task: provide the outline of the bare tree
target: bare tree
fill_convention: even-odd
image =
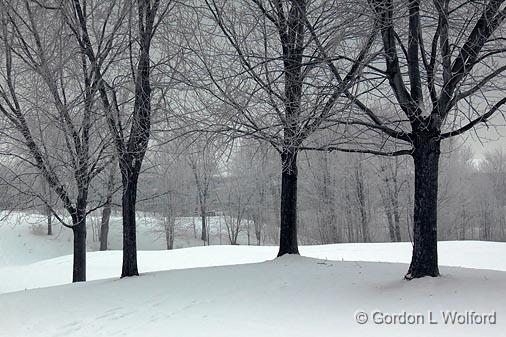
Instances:
[[[187,162],[192,171],[197,197],[199,209],[199,213],[201,220],[201,239],[204,243],[209,240],[208,235],[209,230],[207,222],[208,205],[210,196],[210,191],[212,180],[217,173],[218,160],[217,149],[211,140],[199,139],[193,146],[192,152],[187,155]],[[197,149],[195,145],[201,145]]]
[[[339,150],[351,152],[365,152],[382,155],[412,155],[415,170],[414,215],[414,243],[412,261],[406,275],[406,279],[439,275],[437,259],[437,217],[438,176],[441,142],[446,139],[460,135],[486,122],[501,110],[506,101],[505,95],[497,95],[497,90],[504,90],[504,72],[506,68],[496,61],[504,55],[504,19],[506,12],[502,0],[478,1],[460,1],[436,0],[432,2],[380,0],[370,0],[370,11],[380,30],[381,42],[379,46],[385,58],[370,63],[367,67],[371,84],[345,94],[353,100],[356,112],[344,122],[354,130],[360,129],[353,137],[360,147],[322,146],[325,150]],[[341,82],[341,76],[333,60],[335,56],[323,43],[313,28],[309,28],[337,81]],[[371,148],[371,137],[379,136],[375,148]],[[375,104],[370,103],[371,97],[375,97]],[[360,140],[358,134],[367,135]]]
[[[366,186],[364,170],[362,164],[363,158],[361,157],[356,159],[353,168],[353,180],[356,203],[358,207],[359,213],[360,225],[359,230],[362,243],[363,242],[371,242],[371,237],[369,231],[369,219],[368,204]]]
[[[380,182],[379,190],[387,219],[390,239],[393,242],[398,242],[402,241],[401,232],[400,206],[399,197],[403,183],[399,181],[399,172],[401,165],[399,158],[397,157],[389,160],[380,159],[380,171],[378,175]]]
[[[107,124],[114,140],[122,181],[123,192],[122,196],[123,252],[122,277],[138,275],[136,236],[136,223],[135,210],[137,198],[137,185],[144,157],[146,153],[151,133],[151,116],[152,112],[151,101],[152,94],[151,77],[152,66],[150,60],[152,42],[160,22],[171,9],[171,1],[160,7],[161,0],[136,0],[136,6],[131,6],[128,1],[123,5],[119,7],[119,17],[111,24],[110,33],[94,45],[90,36],[88,18],[86,14],[87,6],[85,1],[75,0],[68,11],[71,22],[75,22],[73,31],[83,53],[93,66],[93,72],[97,79],[97,86],[103,106],[107,116]],[[124,24],[128,16],[128,22],[137,24],[136,34],[131,32],[133,28],[131,24],[126,34],[129,38],[128,44],[130,53],[129,57],[133,84],[134,100],[132,112],[128,113],[128,118],[120,118],[120,114],[127,114],[117,101],[117,88],[109,84],[104,76],[103,60],[111,51],[111,46],[120,27]],[[137,42],[138,50],[135,55],[131,47]],[[108,25],[109,15],[103,23],[104,27]],[[129,121],[129,133],[124,122]],[[135,57],[137,65],[132,64]],[[137,13],[137,21],[133,16]],[[117,4],[113,3],[110,10]]]
[[[338,206],[337,195],[338,191],[337,182],[337,175],[342,173],[335,166],[332,161],[342,159],[325,152],[324,152],[322,153],[312,153],[308,159],[308,166],[310,166],[311,177],[306,197],[311,201],[306,204],[315,210],[312,212],[308,209],[310,217],[316,217],[319,239],[322,244],[341,242],[339,223],[338,225]]]
[[[506,159],[506,155],[502,149],[487,153],[486,153],[484,162],[481,166],[480,171],[484,173],[489,183],[488,187],[480,197],[491,203],[494,210],[495,217],[494,222],[496,225],[495,232],[491,233],[491,237],[495,239],[501,238],[502,240],[506,240]]]
[[[270,206],[277,204],[279,200],[274,198],[270,190],[276,191],[275,185],[278,185],[276,171],[278,170],[276,162],[277,157],[273,157],[273,154],[268,144],[256,140],[242,139],[237,142],[235,152],[229,159],[230,163],[228,165],[227,176],[223,177],[227,190],[232,195],[231,202],[225,205],[229,207],[233,205],[238,210],[239,197],[241,202],[241,208],[245,208],[241,212],[246,219],[246,225],[248,244],[251,244],[251,232],[253,231],[257,245],[261,245],[266,237],[266,229],[275,230],[278,228],[272,223],[277,221],[273,219],[272,213],[278,213],[276,207]],[[232,210],[228,210],[230,214],[236,214]]]
[[[2,68],[4,82],[0,84],[0,111],[15,132],[12,136],[27,152],[20,155],[12,154],[32,165],[37,169],[60,200],[64,208],[72,219],[70,225],[53,209],[52,214],[65,226],[72,229],[74,235],[73,282],[86,281],[86,215],[92,210],[88,210],[88,194],[91,181],[107,164],[107,136],[101,136],[96,126],[102,118],[94,104],[96,91],[94,84],[96,79],[90,71],[90,64],[78,54],[70,53],[75,46],[63,38],[67,31],[58,11],[44,8],[38,4],[27,1],[1,2],[1,37],[4,64]],[[43,86],[48,104],[40,105],[31,101],[25,93],[36,91],[38,83]],[[49,142],[56,133],[63,141],[50,146]],[[42,25],[43,21],[51,21],[55,24],[49,28]],[[40,197],[48,207],[52,207],[47,199]],[[33,120],[37,120],[37,125],[30,125]],[[44,29],[44,36],[40,33]]]
[[[278,152],[281,163],[281,182],[279,256],[286,254],[298,254],[297,229],[297,196],[298,174],[297,157],[305,142],[319,130],[328,127],[328,121],[345,103],[341,99],[344,93],[356,80],[373,41],[372,34],[365,36],[365,41],[359,50],[343,64],[344,80],[337,86],[332,86],[328,70],[313,39],[309,34],[304,23],[308,14],[318,25],[318,29],[327,39],[345,25],[360,36],[365,30],[359,24],[368,25],[367,20],[360,20],[359,8],[337,17],[326,3],[309,2],[305,0],[287,1],[237,1],[205,0],[207,12],[195,10],[198,20],[197,30],[189,33],[189,50],[195,50],[192,61],[192,69],[202,69],[197,75],[188,81],[201,93],[196,96],[210,113],[207,130],[225,133],[233,137],[255,138],[267,142]],[[332,38],[336,49],[346,49],[348,35],[340,36]],[[217,30],[208,28],[210,22],[218,26]]]
[[[249,174],[251,163],[244,159],[244,150],[238,153],[237,158],[231,162],[227,171],[227,175],[224,179],[225,190],[224,195],[225,202],[224,203],[226,213],[224,219],[230,244],[234,245],[238,244],[238,235],[246,226],[248,243],[251,244],[250,235],[250,221],[247,217],[250,213],[251,208],[253,208],[252,202],[255,191],[253,182],[248,179],[252,177]],[[259,227],[255,230],[262,230]],[[257,227],[261,224],[256,224]]]

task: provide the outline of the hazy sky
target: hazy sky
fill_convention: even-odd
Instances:
[[[485,152],[503,148],[502,149],[506,150],[506,122],[501,115],[497,115],[490,123],[495,125],[494,127],[490,126],[487,130],[486,126],[482,126],[477,130],[470,130],[460,139],[466,141],[466,143],[470,145],[476,159],[482,159]]]

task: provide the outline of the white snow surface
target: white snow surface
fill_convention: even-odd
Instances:
[[[406,281],[401,278],[407,269],[411,251],[411,243],[338,244],[300,247],[302,256],[286,256],[274,259],[277,247],[232,246],[195,247],[170,251],[139,251],[140,276],[120,279],[121,251],[88,252],[88,277],[89,283],[70,284],[72,258],[67,252],[63,240],[30,234],[12,235],[12,227],[0,227],[0,309],[0,337],[99,336],[253,337],[398,336],[506,336],[506,244],[491,242],[439,242],[439,251],[442,277]],[[495,324],[445,324],[442,311],[466,315],[494,314]],[[372,320],[395,315],[398,319],[415,314],[419,324],[377,324]],[[370,320],[365,324],[358,324],[355,317],[358,312],[365,312]]]
[[[144,251],[138,251],[138,264],[140,273],[177,269],[183,269],[252,263],[262,262],[273,259],[277,253],[277,247],[269,246],[207,246],[172,250]],[[25,265],[8,266],[0,269],[0,293],[65,284],[70,283],[72,279],[72,254]],[[394,262],[409,263],[411,256],[412,247],[410,243],[355,243],[351,244],[341,244],[306,246],[300,247],[300,253],[304,256],[323,260],[342,261],[351,261]],[[469,241],[463,242],[439,242],[440,265],[506,271],[506,243]],[[88,281],[108,278],[114,278],[121,274],[122,252],[118,251],[87,252],[87,277]],[[406,265],[404,272],[408,271]],[[403,276],[402,271],[398,276]]]

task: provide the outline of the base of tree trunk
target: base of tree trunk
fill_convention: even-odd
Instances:
[[[123,227],[124,232],[123,249],[123,256],[122,271],[121,278],[126,277],[135,276],[139,276],[137,265],[136,237],[135,232],[135,227],[133,228]]]
[[[72,228],[73,230],[73,277],[72,282],[82,282],[86,281],[86,228],[85,219],[79,224]]]
[[[297,155],[292,153],[282,153],[282,177],[281,196],[280,243],[278,257],[287,254],[299,254],[297,238],[297,180],[298,176],[297,163]]]
[[[416,138],[414,155],[415,179],[414,214],[413,237],[413,251],[411,263],[408,272],[405,276],[406,279],[421,278],[421,277],[430,276],[434,277],[439,276],[437,244],[437,223],[438,173],[440,150],[440,141],[434,137]]]
[[[137,182],[138,175],[132,175],[123,181],[122,215],[123,217],[123,251],[122,272],[121,277],[138,276],[137,257],[136,234],[136,204]]]
[[[403,277],[407,280],[424,277],[426,276],[435,277],[440,276],[437,260],[432,256],[426,259],[420,258],[412,262],[408,270],[408,273]]]

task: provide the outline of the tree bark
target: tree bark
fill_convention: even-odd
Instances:
[[[120,166],[122,173],[123,192],[122,201],[122,208],[123,244],[123,255],[122,272],[121,277],[135,276],[138,275],[137,260],[136,233],[136,202],[137,186],[139,171],[130,171],[126,168]]]
[[[281,154],[282,166],[281,206],[280,237],[280,245],[278,255],[279,256],[286,254],[299,254],[297,239],[297,180],[298,176],[297,161],[297,153],[292,151],[285,151]]]
[[[80,209],[78,208],[75,215],[73,215],[73,225],[72,229],[73,231],[73,282],[82,282],[86,281],[86,220],[85,209]]]
[[[438,265],[437,244],[437,208],[438,186],[438,171],[440,152],[440,141],[436,137],[428,136],[419,137],[415,138],[413,155],[415,171],[415,181],[413,241],[414,240],[412,260],[406,278],[408,279],[439,275]]]

